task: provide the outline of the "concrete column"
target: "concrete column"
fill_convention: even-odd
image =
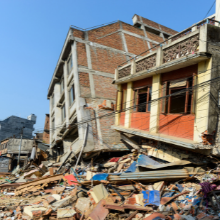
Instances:
[[[157,49],[156,60],[156,67],[158,67],[162,65],[163,63],[163,51],[161,46]]]
[[[133,88],[133,82],[129,82],[128,84],[127,82],[127,90],[126,105],[126,109],[130,108],[132,106],[133,102],[132,99],[133,101],[133,91],[132,86]],[[129,128],[130,126],[130,116],[131,110],[129,109],[130,110],[126,110],[125,113],[125,127]]]
[[[88,69],[91,70],[92,70],[92,63],[91,56],[90,45],[86,43],[85,45],[86,47],[86,53],[87,59]],[[93,75],[89,70],[89,74],[90,88],[92,98],[95,98],[96,96],[95,91],[95,87],[94,82]],[[85,35],[85,40],[88,40],[88,33],[86,30]]]
[[[55,129],[54,133],[56,137],[57,136],[60,126],[61,128],[62,121],[61,108],[56,106],[58,105],[57,104],[60,99],[61,91],[61,87],[60,83],[56,83],[54,87],[54,95],[55,111],[54,115],[55,117]]]
[[[120,106],[122,98],[122,92],[121,94],[122,86],[121,85],[117,85],[117,91],[120,91],[117,93],[117,97],[116,110],[118,112],[120,110]],[[120,123],[120,113],[117,113],[115,115],[115,124],[117,127]]]
[[[119,68],[115,69],[115,75],[114,79],[117,80],[118,80],[118,69]]]
[[[195,103],[195,113],[194,132],[194,141],[198,142],[202,141],[201,137],[201,133],[207,130],[208,130],[209,111],[210,103],[210,84],[207,85],[196,89],[195,94],[196,92]],[[211,73],[212,63],[212,59],[208,59],[210,60],[203,61],[199,63],[198,64],[198,73],[200,73],[197,77],[197,84],[200,84],[206,81],[211,79]]]
[[[220,0],[216,0],[216,9],[215,20],[220,21]],[[219,24],[217,23],[214,24],[217,26],[219,26]]]
[[[136,73],[136,63],[134,59],[131,61],[131,75]]]
[[[72,44],[71,51],[72,49],[73,67],[74,80],[75,96],[76,107],[77,121],[80,122],[90,118],[90,115],[88,110],[84,109],[84,105],[85,107],[86,105],[85,99],[80,97],[80,90],[79,75],[78,70],[77,51],[77,42],[75,42]],[[91,124],[89,122],[89,129],[87,137],[87,143],[85,151],[86,150],[92,150],[94,147],[94,142]],[[78,128],[79,141],[82,143],[83,143],[84,137],[86,130],[86,123],[79,125]],[[79,142],[79,144],[79,149],[81,146]],[[77,149],[74,149],[74,151],[77,151]]]
[[[67,62],[66,60],[63,67],[64,77],[64,87],[65,99],[65,103],[66,119],[66,124],[67,128],[69,124],[69,106],[70,108],[69,97],[68,88],[67,83],[68,85],[68,79],[67,66]]]
[[[158,133],[159,122],[160,110],[160,101],[154,101],[152,100],[158,100],[156,99],[160,98],[161,82],[161,75],[159,74],[153,76],[152,89],[152,95],[151,100],[154,102],[151,103],[150,120],[150,132],[154,133]]]
[[[199,40],[200,38],[199,43],[199,52],[207,52],[207,24],[204,25],[200,27]]]
[[[121,37],[122,41],[123,49],[127,54],[128,52],[128,50],[126,41],[125,36],[123,32],[123,28],[122,23],[123,22],[119,21],[121,33]],[[129,60],[130,59],[129,56],[126,56],[126,59]]]

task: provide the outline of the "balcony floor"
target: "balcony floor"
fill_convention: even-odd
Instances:
[[[137,129],[130,128],[126,128],[122,126],[117,126],[113,125],[111,128],[116,130],[119,131],[135,135],[146,138],[152,139],[158,141],[166,142],[167,143],[172,144],[183,147],[189,149],[197,149],[196,145],[198,145],[198,142],[182,138],[175,137],[167,135],[156,133],[152,133],[145,131]]]

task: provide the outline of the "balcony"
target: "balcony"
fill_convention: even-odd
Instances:
[[[219,41],[216,36],[220,33],[220,28],[214,25],[216,21],[211,19],[207,19],[171,37],[163,44],[157,45],[156,50],[142,57],[139,56],[132,59],[122,66],[120,66],[116,69],[115,78],[115,84],[119,84],[128,82],[138,80],[149,77],[153,75],[167,72],[189,66],[210,58],[211,56],[208,41],[220,42]]]

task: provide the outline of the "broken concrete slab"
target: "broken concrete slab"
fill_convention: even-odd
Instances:
[[[57,211],[57,216],[58,220],[60,218],[68,218],[73,216],[77,213],[76,212],[73,208],[74,207],[67,207],[63,208],[58,208]]]
[[[36,205],[32,205],[34,206],[28,206],[24,207],[24,213],[31,217],[32,219],[34,215],[41,215],[39,214],[43,215],[44,213],[44,212],[48,209],[42,206]]]
[[[91,203],[89,198],[87,197],[83,197],[78,199],[75,207],[80,211],[82,212],[80,213],[82,213],[87,210],[89,209]]]
[[[51,205],[53,210],[55,211],[56,210],[59,208],[60,208],[70,205],[76,201],[77,197],[75,196],[69,196],[56,202]]]

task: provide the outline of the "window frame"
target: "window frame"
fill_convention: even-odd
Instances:
[[[133,106],[135,106],[134,111],[135,112],[141,112],[139,111],[138,111],[139,99],[139,95],[142,94],[147,94],[146,103],[146,111],[141,113],[150,113],[151,109],[151,105],[149,102],[150,96],[151,94],[152,96],[152,85],[147,85],[145,86],[133,88]],[[147,92],[145,92],[139,93],[139,89],[140,90],[146,88],[147,88]],[[150,110],[148,110],[149,106],[149,103],[150,105]],[[136,93],[137,91],[137,95]]]
[[[164,99],[164,98],[162,99],[161,104],[161,114],[193,114],[194,102],[193,103],[194,98],[194,94],[193,90],[191,94],[190,93],[189,90],[186,90],[185,95],[186,95],[184,107],[184,112],[175,113],[171,113],[171,95],[173,90],[182,89],[188,89],[190,84],[190,80],[192,80],[192,86],[194,86],[195,80],[194,78],[195,74],[193,74],[193,76],[185,78],[175,79],[178,80],[182,80],[186,79],[186,86],[182,86],[178,87],[170,88],[170,82],[174,81],[176,80],[165,81],[163,82],[162,87],[161,97],[163,97],[169,95],[169,97]],[[190,98],[190,94],[191,96],[191,103],[190,103],[189,102]],[[188,107],[190,105],[190,111],[188,111]]]

